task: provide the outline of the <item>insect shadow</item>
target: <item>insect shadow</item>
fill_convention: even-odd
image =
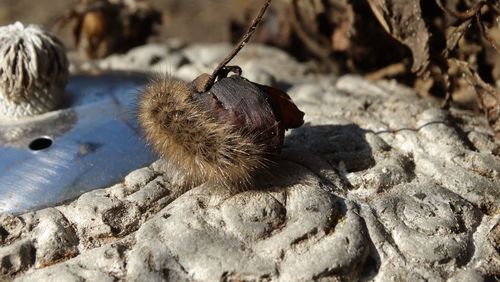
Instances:
[[[373,166],[375,162],[370,144],[366,140],[366,131],[354,123],[341,125],[316,125],[312,126],[307,124],[300,128],[294,129],[285,141],[285,148],[290,149],[300,149],[309,151],[320,157],[333,166],[340,169],[344,169],[348,172],[353,172],[367,169]]]
[[[372,149],[365,136],[368,132],[355,124],[331,125],[314,125],[307,124],[294,130],[286,137],[282,152],[269,167],[267,173],[257,176],[256,186],[252,189],[261,190],[274,189],[278,186],[283,187],[294,185],[303,181],[312,173],[321,180],[321,184],[333,193],[343,195],[342,189],[349,189],[351,185],[345,176],[346,173],[359,171],[367,169],[375,165]],[[304,169],[293,169],[294,165]]]

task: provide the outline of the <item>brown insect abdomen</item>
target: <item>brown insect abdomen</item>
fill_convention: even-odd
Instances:
[[[195,100],[220,123],[229,124],[242,134],[250,138],[258,145],[263,147],[266,152],[273,153],[278,153],[283,145],[284,137],[284,133],[286,129],[302,125],[303,121],[303,113],[293,104],[288,96],[284,92],[270,93],[277,90],[271,87],[265,88],[251,82],[240,76],[235,75],[230,77],[223,78],[216,82],[207,92],[195,95]],[[285,104],[283,101],[289,101]]]

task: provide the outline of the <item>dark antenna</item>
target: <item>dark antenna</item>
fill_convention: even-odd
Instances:
[[[205,85],[205,91],[213,85],[217,76],[223,67],[225,67],[239,52],[248,42],[251,38],[255,32],[257,27],[262,20],[263,16],[267,9],[271,5],[272,0],[267,0],[260,10],[258,14],[254,19],[251,25],[239,42],[233,50],[213,71]]]

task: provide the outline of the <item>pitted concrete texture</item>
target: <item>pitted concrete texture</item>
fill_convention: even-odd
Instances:
[[[308,74],[308,68],[274,49],[250,45],[236,63],[241,65],[245,76],[284,87],[306,114],[306,125],[288,133],[283,152],[270,171],[272,175],[258,181],[252,189],[234,194],[205,184],[185,192],[173,177],[168,163],[161,159],[148,167],[130,173],[122,182],[111,187],[92,191],[67,204],[21,215],[0,214],[0,280],[33,281],[389,281],[482,281],[499,279],[500,272],[500,143],[494,139],[482,115],[456,109],[446,111],[429,101],[420,99],[412,90],[392,82],[370,82],[355,76],[333,77]],[[216,63],[228,48],[222,45],[171,48],[152,45],[139,48],[126,55],[116,56],[97,63],[115,68],[116,61],[130,62],[149,57],[153,49],[158,59],[148,61],[151,69],[173,57],[177,63],[170,71],[186,79],[192,79]]]

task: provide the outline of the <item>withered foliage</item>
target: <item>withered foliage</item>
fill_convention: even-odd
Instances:
[[[374,14],[386,32],[388,33],[411,50],[413,58],[413,62],[411,71],[415,73],[421,74],[425,72],[429,64],[429,40],[430,36],[425,23],[422,17],[422,10],[420,6],[420,0],[407,0],[403,1],[399,0],[394,1],[390,0],[367,0]]]
[[[443,106],[448,107],[452,101],[461,102],[471,91],[477,98],[477,107],[485,112],[489,122],[498,139],[500,136],[500,92],[495,85],[500,79],[500,44],[500,0],[433,0],[429,1],[413,0],[278,0],[261,27],[256,41],[280,47],[292,53],[300,59],[316,58],[318,65],[325,70],[335,70],[341,72],[354,72],[366,75],[371,80],[385,77],[394,78],[415,88],[423,95],[431,95],[444,98]],[[239,34],[241,27],[246,25],[240,21],[234,21],[231,26],[232,34]],[[248,12],[252,13],[252,8],[249,4]]]
[[[152,7],[147,0],[81,0],[78,4],[65,15],[59,18],[54,27],[58,30],[66,26],[71,26],[74,43],[90,58],[99,58],[107,56],[113,53],[124,52],[132,48],[146,43],[147,38],[154,34],[155,29],[155,25],[162,23],[161,13]]]
[[[321,68],[328,70],[340,67],[339,71],[367,73],[377,70],[387,65],[400,62],[411,55],[408,49],[400,45],[398,41],[385,32],[370,9],[367,1],[345,0],[279,0],[274,2],[272,7],[261,25],[254,41],[283,48],[301,59],[316,58]],[[235,40],[247,24],[245,21],[238,21],[234,20],[231,26],[232,39]],[[254,5],[248,5],[248,15],[253,14]]]

